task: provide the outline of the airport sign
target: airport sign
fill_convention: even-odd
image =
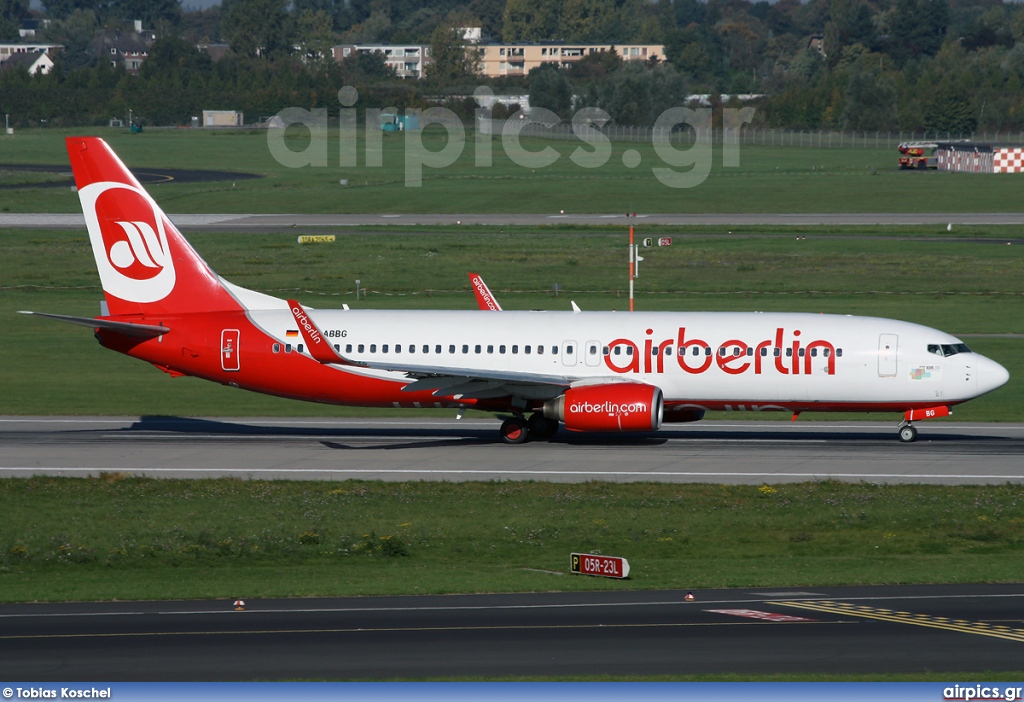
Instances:
[[[571,553],[571,572],[582,574],[623,579],[628,577],[630,566],[625,558],[591,554]]]

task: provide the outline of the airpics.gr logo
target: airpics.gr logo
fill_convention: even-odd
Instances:
[[[163,215],[159,208],[146,193],[126,184],[113,182],[98,182],[80,189],[79,194],[103,288],[107,292],[126,301],[142,303],[155,302],[167,296],[174,287],[175,275],[172,258],[169,250]]]

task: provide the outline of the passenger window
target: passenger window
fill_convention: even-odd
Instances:
[[[616,346],[615,348],[614,346],[614,355],[621,355],[621,348],[620,346]]]
[[[462,347],[462,353],[464,354],[468,354],[469,352],[469,346],[464,344]]]
[[[827,358],[831,355],[831,350],[828,348],[824,348],[823,351],[823,356]]]
[[[442,352],[442,346],[440,345],[435,345],[435,353],[437,354],[441,354]]]
[[[424,344],[422,347],[422,352],[425,354],[429,353],[429,345]]]
[[[364,344],[359,344],[357,348],[358,349],[358,353],[363,353],[364,351]]]
[[[762,357],[766,357],[767,355],[767,349],[766,347],[762,347],[761,349],[760,347],[760,356]]]
[[[477,344],[479,345],[475,345],[474,350],[476,354],[480,354],[482,350],[482,349],[481,345]]]
[[[518,354],[518,345],[512,345],[511,350],[512,354]]]
[[[302,353],[304,352],[304,348],[303,344],[299,344],[298,343],[297,348],[298,353]]]
[[[454,345],[449,345],[449,354],[455,354],[456,352],[456,346]]]
[[[377,348],[376,344],[371,344],[370,347],[370,353],[376,353]]]
[[[352,344],[346,344],[346,353],[350,353],[352,352],[353,348]]]
[[[799,357],[804,357],[805,355],[805,350],[804,348],[800,348],[799,351]]]
[[[285,353],[290,353],[292,352],[292,348],[291,344],[286,344],[285,347]]]
[[[780,348],[773,348],[773,356],[776,357],[780,357],[781,353],[781,352]]]
[[[414,344],[409,344],[408,351],[411,354],[415,353],[416,348]]]
[[[272,346],[272,352],[276,354],[280,352],[281,348],[280,344],[276,343],[275,342]]]
[[[817,348],[812,348],[810,353],[811,357],[817,357]]]
[[[665,355],[667,356],[671,356],[673,352],[673,351],[671,346],[665,348]]]
[[[389,345],[385,344],[383,345],[382,346],[382,353],[388,353],[389,349]]]
[[[531,348],[533,348],[529,345],[525,345],[527,346],[524,346],[524,353],[528,355],[531,354]]]
[[[401,344],[396,344],[395,347],[395,353],[401,353],[401,348],[402,350]]]
[[[634,347],[630,346],[626,348],[626,355],[628,356],[632,356],[633,354],[633,348]]]
[[[570,345],[567,345],[565,349],[566,354],[570,354],[574,353],[574,347]]]
[[[501,354],[505,354],[506,352],[506,346],[504,345],[500,345],[499,348],[499,353]]]
[[[537,354],[541,356],[544,352],[544,346],[542,345],[538,345],[537,350]]]
[[[842,357],[843,353],[843,350],[840,348],[836,350],[836,353],[837,357]]]
[[[488,345],[487,348],[487,353],[489,354],[493,354],[494,352],[494,346],[492,345]]]
[[[609,354],[609,347],[605,346],[604,346],[602,350],[602,355],[604,356],[608,356]]]
[[[786,354],[784,354],[788,357],[792,357],[793,353],[792,348],[787,348],[786,350]]]
[[[334,344],[334,348],[336,352],[340,352],[340,345],[338,344]]]

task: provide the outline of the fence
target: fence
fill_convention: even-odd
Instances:
[[[708,142],[718,144],[725,143],[768,146],[818,148],[860,148],[895,149],[900,143],[914,141],[964,141],[992,143],[1024,144],[1024,131],[1018,132],[941,133],[929,132],[792,130],[744,126],[739,129],[712,128],[702,131],[702,138]],[[691,127],[670,129],[606,125],[600,128],[590,126],[615,142],[655,143],[693,144],[697,132]],[[568,141],[580,140],[573,131],[571,123],[561,123],[549,127],[539,123],[527,122],[522,127],[521,136]],[[478,128],[483,134],[501,135],[505,120],[482,120],[478,121]]]

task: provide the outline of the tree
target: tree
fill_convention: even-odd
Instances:
[[[923,127],[930,132],[957,134],[972,134],[977,125],[977,116],[971,104],[969,91],[957,87],[949,82],[945,82],[926,99],[923,106]]]
[[[614,0],[565,0],[561,12],[559,37],[565,41],[578,43],[611,41],[614,37],[618,24],[618,17]]]
[[[20,37],[18,31],[24,18],[28,16],[29,5],[27,0],[0,0],[0,40],[15,40]]]
[[[475,74],[479,65],[478,52],[473,48],[468,49],[462,37],[462,33],[458,27],[447,23],[438,26],[431,35],[430,48],[430,54],[432,61],[426,68],[428,77],[447,83]]]
[[[529,106],[547,109],[566,119],[570,116],[573,107],[572,102],[573,88],[564,72],[555,66],[549,64],[545,64],[531,70],[528,76],[530,89],[529,96]]]
[[[503,20],[502,37],[507,42],[550,41],[557,36],[561,7],[560,0],[507,0]]]
[[[291,52],[291,19],[287,11],[288,0],[225,0],[222,6],[224,11],[223,29],[234,53],[240,56],[255,57],[271,59],[286,55]]]
[[[325,10],[314,11],[306,9],[299,12],[296,22],[296,40],[304,49],[306,62],[310,65],[320,69],[324,69],[334,64],[333,47],[337,41],[333,30],[334,20]]]
[[[92,44],[93,39],[99,27],[95,13],[91,10],[76,10],[65,19],[52,20],[44,31],[44,38],[62,46],[59,56],[62,70],[71,71],[86,67],[96,66],[99,58]]]

